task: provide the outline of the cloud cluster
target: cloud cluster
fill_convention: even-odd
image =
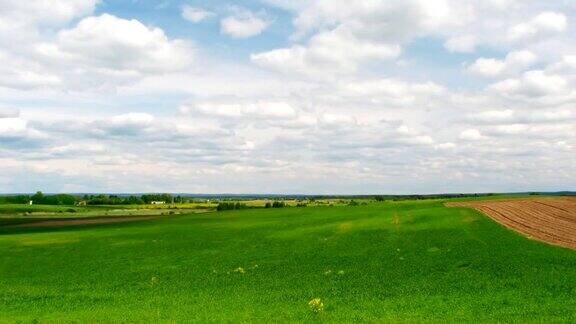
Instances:
[[[205,9],[197,7],[193,7],[189,5],[184,5],[182,8],[182,17],[187,20],[193,23],[198,23],[207,19],[215,15],[214,14],[214,13]]]
[[[516,51],[508,53],[503,60],[488,58],[478,58],[473,64],[469,66],[468,70],[474,74],[486,77],[500,77],[520,72],[528,68],[537,62],[537,56],[529,51],[525,50],[523,51]]]
[[[256,64],[285,72],[289,70],[297,73],[310,74],[328,73],[337,74],[355,72],[359,64],[372,60],[396,59],[401,53],[403,44],[414,37],[453,22],[447,17],[451,16],[450,8],[445,0],[422,1],[418,0],[400,1],[358,1],[352,6],[346,1],[326,1],[320,0],[300,9],[294,21],[296,32],[294,37],[303,38],[309,34],[313,34],[305,44],[299,44],[253,55],[252,59]]]
[[[221,19],[220,24],[222,33],[228,35],[233,38],[240,38],[238,39],[249,38],[261,34],[264,30],[268,28],[273,21],[265,12],[261,12],[255,13],[247,9],[236,7],[231,7],[231,14]]]
[[[523,43],[524,42],[532,42],[544,39],[565,32],[567,27],[567,19],[565,15],[561,13],[551,12],[546,11],[539,14],[527,22],[520,23],[510,28],[508,34],[511,41]]]
[[[170,39],[160,28],[147,26],[136,20],[123,19],[109,14],[103,14],[99,16],[86,16],[93,12],[97,1],[9,1],[0,8],[0,44],[6,43],[0,47],[0,58],[6,62],[12,62],[1,66],[0,86],[22,89],[33,89],[37,88],[80,91],[114,90],[120,85],[134,83],[146,76],[188,70],[194,61],[195,51],[190,41],[178,39]],[[55,28],[58,32],[44,34],[43,29],[47,26]],[[70,22],[78,18],[82,18],[69,28]]]
[[[187,28],[214,28],[210,37],[219,37],[213,47],[170,33],[170,29],[108,13],[94,14],[98,1],[50,1],[6,1],[0,8],[0,60],[11,63],[0,65],[0,169],[0,191],[117,191],[341,193],[387,193],[548,190],[573,189],[576,172],[576,60],[572,29],[573,7],[566,3],[548,4],[531,0],[326,0],[304,1],[266,0],[267,8],[229,6],[216,10],[184,5],[176,18]],[[291,30],[262,42],[257,38],[280,19],[279,11],[291,17]],[[245,56],[211,55],[253,42],[259,44]]]

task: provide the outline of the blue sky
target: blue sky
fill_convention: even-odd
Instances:
[[[160,26],[170,37],[192,39],[197,43],[202,45],[202,49],[208,51],[212,55],[217,55],[225,58],[248,61],[249,54],[256,50],[264,50],[281,46],[286,43],[286,39],[292,32],[291,15],[287,12],[272,6],[265,5],[260,1],[156,1],[117,1],[106,1],[98,8],[97,13],[110,13],[127,18],[136,19],[148,25]],[[235,40],[221,34],[219,26],[219,20],[215,17],[207,19],[201,24],[192,24],[181,17],[182,7],[186,5],[225,14],[230,6],[238,6],[253,11],[266,10],[274,20],[274,24],[269,27],[266,32],[253,38],[239,40]]]
[[[576,6],[573,1],[497,0],[345,0],[161,1],[80,0],[28,1],[4,0],[0,10],[0,164],[0,192],[184,192],[207,193],[320,193],[349,194],[576,190],[576,49],[574,21]]]

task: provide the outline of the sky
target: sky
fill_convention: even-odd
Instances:
[[[333,194],[389,194],[576,190],[576,2],[572,0],[537,1],[531,0],[159,0],[0,0],[0,193],[51,192],[117,192]]]

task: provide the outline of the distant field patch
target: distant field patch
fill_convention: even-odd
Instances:
[[[534,239],[561,246],[576,249],[576,198],[572,197],[562,197],[560,198],[548,198],[482,201],[458,202],[450,202],[445,205],[452,207],[466,207],[473,208],[487,215],[496,221],[529,237]]]
[[[12,225],[10,227],[20,228],[31,227],[37,228],[44,227],[60,227],[64,226],[85,225],[115,223],[136,221],[153,219],[159,217],[153,216],[132,216],[128,217],[113,217],[91,218],[67,219],[46,220],[35,222]]]

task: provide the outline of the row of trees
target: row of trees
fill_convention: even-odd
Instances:
[[[238,202],[222,202],[218,204],[217,209],[218,211],[231,210],[235,210],[248,208],[249,207],[245,204]]]
[[[102,194],[77,196],[66,194],[60,194],[46,195],[39,191],[32,195],[20,195],[0,196],[0,204],[28,204],[31,200],[33,204],[50,205],[74,205],[80,203],[88,205],[132,205],[149,204],[154,201],[161,201],[167,203],[180,203],[187,202],[187,199],[180,196],[173,196],[169,194],[146,194],[138,196],[134,195],[130,196],[123,196]]]
[[[269,202],[268,201],[265,205],[265,208],[282,208],[287,206],[285,202],[281,201],[275,201],[271,203]]]
[[[111,195],[100,194],[96,195],[84,195],[80,201],[85,201],[87,205],[132,205],[149,204],[155,201],[159,201],[167,203],[182,203],[187,201],[183,197],[179,196],[173,196],[169,194],[146,194],[139,196],[132,195],[130,196],[125,196]]]
[[[9,204],[28,204],[31,200],[34,204],[57,205],[74,205],[77,199],[74,195],[65,194],[45,195],[39,191],[33,195],[24,195],[4,196],[0,197],[0,203]]]

